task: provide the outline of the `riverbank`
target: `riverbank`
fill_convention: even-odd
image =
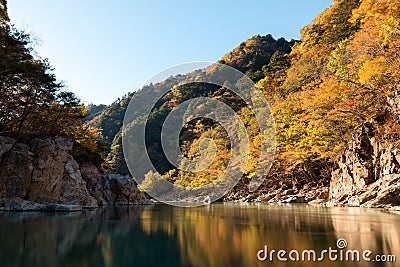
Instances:
[[[224,197],[222,201],[229,203],[262,203],[274,205],[276,204],[280,205],[291,204],[304,204],[328,207],[353,207],[368,208],[383,209],[392,212],[400,212],[400,206],[395,202],[392,203],[388,202],[383,203],[376,200],[374,201],[364,201],[360,200],[363,195],[370,195],[374,192],[356,194],[342,199],[341,201],[334,201],[330,196],[330,186],[318,185],[311,183],[300,189],[296,188],[274,188],[257,190],[255,193],[249,193],[244,190],[235,191],[231,192]],[[353,202],[352,199],[357,199],[360,201]],[[381,196],[376,199],[383,199],[383,197]]]
[[[72,157],[73,140],[68,137],[56,137],[40,139],[33,139],[28,142],[19,142],[12,138],[0,136],[0,156],[1,160],[0,179],[0,210],[13,211],[31,211],[74,212],[86,209],[95,209],[102,206],[125,206],[151,203],[144,193],[139,191],[130,177],[116,174],[102,174],[97,167],[87,162],[79,163]],[[396,211],[400,211],[400,154],[393,144],[379,144],[373,136],[374,124],[367,124],[354,134],[336,167],[332,172],[332,177],[330,181],[323,180],[310,182],[303,185],[291,185],[275,183],[264,184],[255,192],[249,192],[246,185],[240,184],[221,200],[227,202],[253,202],[287,204],[307,203],[313,205],[379,208]]]
[[[74,144],[71,137],[52,137],[39,139],[35,138],[24,142],[8,137],[0,136],[0,157],[1,161],[0,176],[0,208],[5,210],[69,211],[78,211],[84,209],[94,209],[100,206],[110,206],[141,204],[145,204],[149,201],[144,194],[138,190],[134,182],[128,177],[115,174],[102,174],[98,168],[89,162],[77,162],[71,154]]]

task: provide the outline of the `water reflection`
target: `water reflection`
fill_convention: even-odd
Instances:
[[[340,262],[306,263],[260,262],[255,254],[266,245],[271,249],[300,250],[311,249],[320,250],[336,246],[337,238],[345,238],[348,242],[349,248],[363,250],[368,249],[380,254],[394,254],[400,258],[400,216],[379,211],[354,208],[331,208],[315,207],[304,205],[280,206],[223,204],[217,204],[209,206],[194,208],[181,208],[159,205],[90,211],[80,214],[0,213],[0,266],[163,266],[359,266],[397,266],[393,263],[367,265],[363,262],[358,265]]]
[[[397,235],[400,231],[400,217],[373,210],[368,210],[341,208],[326,208],[301,205],[293,206],[270,206],[258,205],[250,206],[246,205],[242,206],[228,204],[192,209],[180,209],[174,208],[158,212],[151,210],[145,211],[142,217],[144,231],[150,234],[161,230],[178,239],[179,249],[182,253],[184,263],[189,263],[194,266],[288,266],[288,263],[277,262],[271,263],[257,261],[256,252],[265,245],[276,250],[284,249],[288,251],[294,249],[301,250],[314,249],[318,251],[336,246],[337,239],[346,238],[349,244],[349,248],[362,250],[369,249],[377,253],[400,255],[400,243]],[[326,266],[327,262],[313,264],[309,263],[290,264],[294,266]],[[344,266],[344,262],[329,263],[329,266]],[[396,266],[388,263],[385,265],[381,264],[376,266]],[[347,262],[346,266],[359,266]],[[358,265],[365,266],[365,262]]]
[[[378,213],[373,210],[353,208],[347,208],[349,214],[344,214],[339,209],[336,213],[333,209],[331,214],[332,224],[337,235],[346,238],[352,245],[361,250],[368,250],[388,255],[396,255],[398,259],[396,263],[388,264],[385,266],[399,266],[400,256],[400,220],[398,215],[394,217],[390,214],[382,212]]]

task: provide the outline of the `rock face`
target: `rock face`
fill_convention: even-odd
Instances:
[[[131,178],[116,174],[111,174],[101,175],[96,167],[89,164],[82,164],[82,178],[86,181],[88,189],[91,195],[95,197],[98,202],[98,205],[102,206],[109,205],[128,205],[140,203],[146,203],[148,202],[144,194],[139,191],[134,183]]]
[[[44,140],[36,139],[32,140],[29,144],[15,143],[15,140],[3,137],[0,141],[3,145],[0,154],[1,158],[0,181],[0,198],[4,199],[15,198],[19,198],[38,203],[61,204],[66,203],[79,205],[85,207],[97,207],[97,202],[89,193],[86,187],[86,182],[82,179],[78,164],[69,153],[72,149],[73,143],[72,139],[59,137]]]
[[[387,100],[387,105],[391,113],[395,115],[400,123],[400,96],[398,92],[395,92],[394,96],[390,97],[388,95]],[[399,92],[400,90],[400,84],[398,90]]]
[[[0,137],[0,199],[3,204],[15,199],[28,202],[16,201],[17,205],[30,209],[37,206],[39,210],[45,210],[43,206],[30,205],[34,203],[45,204],[61,204],[76,205],[86,208],[95,208],[99,205],[145,203],[145,197],[136,188],[133,182],[127,178],[109,175],[102,176],[96,167],[86,164],[81,167],[70,154],[73,147],[73,139],[66,137],[59,137],[44,139],[33,139],[28,144],[18,143],[12,138]]]
[[[400,151],[394,144],[378,142],[374,134],[376,128],[375,124],[372,122],[366,124],[354,134],[345,151],[338,162],[338,167],[332,173],[329,198],[330,204],[335,205],[359,206],[372,207],[387,207],[400,205]]]

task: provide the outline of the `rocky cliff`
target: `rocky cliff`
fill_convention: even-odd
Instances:
[[[346,149],[338,161],[337,167],[332,173],[332,177],[330,185],[329,204],[336,205],[358,206],[371,207],[389,207],[400,206],[400,150],[397,133],[391,133],[393,127],[384,121],[391,120],[396,124],[400,123],[400,96],[396,93],[391,97],[387,97],[387,103],[382,121],[372,120],[364,125],[354,133],[347,145]],[[391,140],[382,137],[383,135],[392,136]]]
[[[330,185],[329,203],[333,205],[363,206],[366,207],[387,207],[400,205],[400,150],[395,143],[382,141],[377,136],[378,124],[374,121],[365,124],[361,129],[354,133],[352,138],[349,142],[347,148],[338,162],[338,166],[332,173],[332,177]]]
[[[117,175],[102,175],[97,168],[88,163],[78,164],[71,154],[73,146],[73,140],[68,137],[58,137],[43,139],[35,139],[22,143],[8,137],[0,137],[0,198],[4,209],[19,209],[23,210],[30,209],[49,209],[48,204],[67,204],[71,206],[61,206],[62,210],[68,209],[77,210],[81,208],[95,208],[101,205],[124,205],[146,203],[146,197],[138,191],[134,183],[129,178]]]
[[[400,148],[398,139],[388,140],[382,137],[382,132],[387,132],[389,128],[386,122],[379,122],[375,120],[371,120],[354,132],[331,174],[331,178],[329,184],[312,182],[304,185],[300,188],[284,184],[280,186],[269,186],[260,189],[253,193],[249,194],[245,186],[236,188],[225,197],[225,201],[284,203],[300,203],[321,204],[331,206],[348,206],[390,209],[394,211],[400,211]],[[396,123],[400,123],[400,97],[396,95],[388,101],[386,120],[388,116]]]

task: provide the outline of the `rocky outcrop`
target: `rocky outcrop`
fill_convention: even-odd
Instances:
[[[73,139],[66,137],[57,137],[44,139],[35,139],[25,143],[17,142],[14,138],[0,137],[0,202],[4,209],[21,210],[44,210],[64,210],[68,207],[76,211],[74,205],[86,208],[95,208],[100,205],[137,204],[146,202],[145,196],[137,190],[136,186],[130,179],[116,175],[101,175],[97,168],[89,164],[78,164],[70,153],[73,147]],[[45,204],[50,206],[37,205],[35,204]],[[61,206],[66,204],[70,206]]]
[[[116,174],[111,174],[101,175],[96,167],[90,164],[82,164],[82,178],[86,181],[88,190],[89,190],[90,194],[96,198],[99,206],[112,205],[116,206],[123,205],[128,205],[140,203],[148,203],[148,201],[144,194],[139,191],[136,186],[132,179],[128,176],[124,176]]]
[[[400,94],[399,96],[398,92],[395,92],[393,96],[389,97],[388,95],[387,100],[387,104],[388,108],[392,114],[396,116],[398,121],[400,122]],[[400,90],[400,84],[398,90],[399,92]]]
[[[354,134],[345,151],[339,160],[337,168],[332,173],[332,177],[330,185],[329,204],[334,205],[360,206],[369,207],[388,207],[400,205],[400,151],[394,144],[379,142],[375,136],[375,132],[377,128],[376,123],[371,122],[366,124]]]
[[[392,211],[398,211],[400,206],[400,148],[397,144],[383,141],[378,137],[378,129],[382,130],[384,126],[380,125],[375,121],[371,121],[365,124],[353,134],[331,175],[331,179],[328,185],[322,181],[320,182],[311,182],[298,188],[297,187],[284,184],[264,187],[253,193],[249,193],[245,185],[237,188],[225,196],[224,201],[243,202],[261,202],[287,204],[299,203],[320,204],[331,206],[356,206],[382,208],[386,208]],[[393,111],[400,111],[393,104],[392,109],[392,114],[397,114]],[[400,100],[398,106],[400,109]]]
[[[81,176],[79,165],[69,153],[72,149],[73,145],[73,139],[65,137],[49,138],[44,140],[38,139],[31,140],[28,144],[18,143],[13,139],[9,138],[1,137],[0,143],[2,143],[0,155],[1,159],[0,180],[0,199],[18,198],[38,203],[59,204],[72,204],[79,205],[83,207],[97,207],[97,200],[90,195],[85,182]]]
[[[24,200],[16,198],[15,198],[7,200],[8,199],[3,199],[3,207],[0,208],[1,211],[25,211],[23,212],[31,211],[35,211],[56,212],[70,212],[81,211],[83,210],[82,206],[70,204],[43,204]]]

